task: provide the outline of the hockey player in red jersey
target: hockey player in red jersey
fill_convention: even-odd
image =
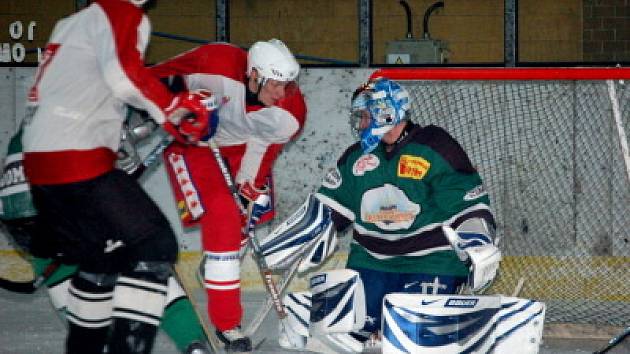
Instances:
[[[79,269],[70,284],[67,311],[69,330],[66,345],[66,353],[102,353],[106,346],[109,353],[150,353],[167,298],[167,284],[178,253],[177,240],[167,220],[156,205],[135,180],[124,172],[114,168],[124,114],[124,102],[146,111],[181,142],[195,142],[208,131],[208,112],[203,103],[204,94],[184,92],[175,96],[144,67],[143,56],[148,43],[150,26],[142,7],[147,5],[145,0],[97,0],[84,9],[58,22],[53,31],[28,96],[28,106],[23,138],[25,174],[31,184],[34,203],[57,257],[63,257],[63,263],[78,265]]]
[[[260,195],[272,193],[270,181],[273,163],[284,145],[298,134],[304,125],[306,110],[304,99],[295,81],[299,71],[299,65],[290,51],[279,39],[255,42],[248,51],[229,44],[217,43],[202,46],[153,67],[153,72],[158,76],[189,90],[208,89],[222,105],[218,110],[218,125],[214,138],[238,188],[242,199],[248,202],[256,200]],[[240,301],[240,251],[244,221],[213,155],[207,146],[188,146],[176,144],[166,151],[165,158],[184,225],[200,222],[204,254],[203,275],[208,298],[209,317],[217,329],[217,334],[230,352],[247,352],[251,350],[251,341],[240,332],[240,325],[243,311]],[[272,209],[260,220],[272,218]]]

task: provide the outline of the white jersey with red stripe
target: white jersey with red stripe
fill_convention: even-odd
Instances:
[[[262,103],[256,104],[247,101],[246,88],[247,51],[226,43],[214,43],[201,46],[151,68],[158,77],[182,75],[187,90],[204,89],[211,91],[219,100],[225,100],[219,111],[219,123],[214,139],[220,147],[244,145],[245,149],[238,172],[235,178],[236,183],[247,181],[256,181],[260,186],[263,178],[270,174],[271,165],[280,151],[272,147],[287,142],[302,129],[307,111],[302,94],[295,83],[289,84],[285,92],[285,97],[272,106],[263,106]]]
[[[125,103],[148,111],[159,124],[165,121],[164,109],[170,104],[173,96],[161,82],[144,67],[143,56],[149,40],[150,22],[141,9],[127,1],[117,0],[99,0],[82,10],[58,22],[54,29],[35,77],[35,82],[29,93],[29,104],[38,108],[27,122],[23,139],[27,172],[32,183],[39,184],[67,183],[94,177],[113,168],[114,153],[118,148]]]

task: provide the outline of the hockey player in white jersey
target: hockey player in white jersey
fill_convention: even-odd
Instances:
[[[79,268],[69,287],[70,296],[67,309],[69,332],[66,343],[66,353],[101,353],[106,346],[109,353],[150,353],[166,302],[167,283],[178,252],[177,240],[167,220],[157,206],[132,177],[114,168],[124,114],[124,103],[148,111],[151,117],[182,142],[195,142],[208,133],[208,112],[202,102],[204,94],[185,92],[175,96],[144,67],[143,58],[150,34],[149,20],[141,7],[149,4],[142,0],[97,0],[84,9],[57,22],[35,76],[35,81],[28,94],[28,104],[30,116],[26,117],[23,139],[25,173],[32,186],[33,200],[41,222],[56,250],[65,263],[77,264]]]

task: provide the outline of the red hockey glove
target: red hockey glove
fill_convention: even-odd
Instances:
[[[209,91],[201,90],[200,91],[186,92],[181,93],[176,96],[171,104],[165,111],[167,119],[163,126],[164,129],[175,137],[179,142],[193,144],[201,140],[201,138],[209,134],[208,128],[210,123],[211,115],[208,107],[214,107],[214,103],[208,102],[212,100],[212,96]]]
[[[242,220],[243,234],[246,235],[251,227],[252,229],[264,214],[273,210],[269,193],[269,188],[266,186],[261,189],[256,189],[250,182],[246,182],[243,184],[239,185],[238,190],[243,204],[247,209],[247,215],[244,215]]]

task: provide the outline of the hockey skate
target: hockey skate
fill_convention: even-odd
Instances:
[[[185,351],[185,354],[213,354],[214,352],[209,348],[207,344],[195,341],[188,346]]]
[[[252,349],[251,339],[243,334],[241,330],[240,325],[230,330],[222,331],[216,330],[217,337],[221,340],[225,346],[225,351],[229,353],[250,353]]]
[[[382,351],[382,341],[380,331],[379,331],[372,333],[369,337],[364,343],[364,348],[362,352],[363,353],[381,353]]]

